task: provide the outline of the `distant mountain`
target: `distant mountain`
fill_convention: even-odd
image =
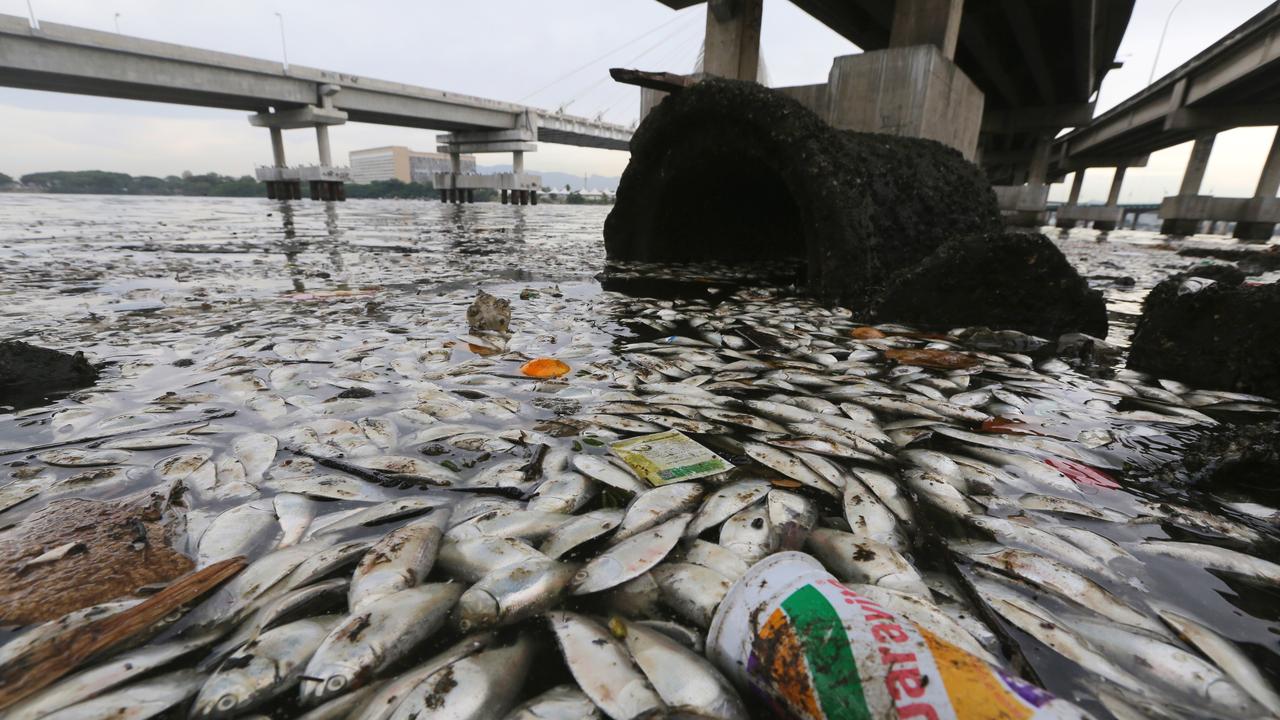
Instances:
[[[583,189],[583,177],[561,172],[545,172],[529,169],[528,172],[540,175],[544,185],[561,191],[567,183],[575,190]],[[587,179],[587,188],[591,190],[606,190],[612,192],[616,191],[621,178],[595,175],[589,175]],[[490,174],[502,172],[511,172],[513,167],[509,164],[504,165],[485,165],[477,167],[477,171],[482,174]]]

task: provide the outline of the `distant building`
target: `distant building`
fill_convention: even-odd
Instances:
[[[352,151],[349,155],[352,182],[359,183],[396,179],[406,182],[431,183],[433,173],[451,171],[450,155],[443,153],[414,151],[404,146],[386,146]],[[474,155],[462,155],[461,160],[461,172],[476,172],[476,161]]]

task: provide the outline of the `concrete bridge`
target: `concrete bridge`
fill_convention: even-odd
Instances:
[[[1236,222],[1235,237],[1247,240],[1269,241],[1280,218],[1280,129],[1270,147],[1254,195],[1250,198],[1217,198],[1199,194],[1216,134],[1235,127],[1280,125],[1280,2],[1265,9],[1208,48],[1129,99],[1056,141],[1051,151],[1051,175],[1075,172],[1069,203],[1058,212],[1058,226],[1070,226],[1076,222],[1092,220],[1097,227],[1113,226],[1120,212],[1116,202],[1126,168],[1143,165],[1149,153],[1189,141],[1195,141],[1178,194],[1164,199],[1159,208],[1165,234],[1193,235],[1204,221]],[[1085,170],[1092,167],[1116,167],[1107,208],[1085,208],[1076,204]]]
[[[952,146],[982,166],[994,183],[1010,186],[1015,201],[1027,183],[1042,210],[1047,190],[1045,183],[1051,141],[1062,129],[1087,124],[1094,112],[1093,97],[1107,72],[1116,66],[1114,58],[1135,4],[1131,0],[790,0],[798,7],[866,51],[861,54],[835,58],[826,83],[778,89],[793,96],[837,128],[930,138]],[[708,1],[704,68],[710,75],[753,80],[758,62],[762,0],[712,0]],[[707,0],[658,0],[673,9],[688,7]]]
[[[308,183],[312,199],[343,199],[342,183],[350,178],[347,169],[333,166],[327,129],[348,121],[448,131],[438,138],[440,150],[454,156],[454,171],[435,176],[443,199],[462,203],[481,187],[499,189],[504,200],[535,204],[540,177],[523,172],[523,155],[543,142],[627,151],[631,135],[630,128],[504,102],[328,71],[51,23],[34,26],[25,18],[0,14],[0,86],[247,111],[253,125],[270,129],[274,163],[257,171],[270,197],[300,197],[302,183]],[[281,131],[314,127],[319,151],[320,167],[287,167]],[[514,172],[496,175],[467,175],[460,172],[459,155],[486,152],[512,153]]]

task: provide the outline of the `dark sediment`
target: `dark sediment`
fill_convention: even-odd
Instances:
[[[1258,394],[1280,399],[1280,284],[1250,285],[1231,281],[1235,277],[1231,272],[1211,271],[1224,280],[1210,280],[1188,274],[1176,275],[1158,284],[1148,296],[1132,342],[1129,367],[1204,387]]]
[[[69,354],[28,344],[20,341],[0,341],[0,393],[29,391],[49,392],[75,389],[91,385],[98,378],[98,372],[87,360],[81,352]]]
[[[1107,334],[1106,305],[1100,292],[1091,289],[1056,246],[1043,235],[1007,233],[950,241],[915,267],[904,270],[895,277],[877,301],[874,310],[876,319],[938,329],[981,326],[1019,331],[1051,339],[1075,331],[1102,338]]]
[[[704,260],[749,261],[794,257],[806,260],[809,291],[862,306],[899,270],[915,265],[948,240],[998,231],[1001,222],[994,196],[982,172],[950,147],[928,140],[834,130],[796,101],[755,84],[709,79],[666,99],[647,117],[633,136],[631,161],[622,178],[616,204],[604,227],[606,246],[610,260],[683,262]]]

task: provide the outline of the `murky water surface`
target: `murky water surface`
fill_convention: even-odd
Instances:
[[[895,441],[891,462],[853,451],[828,456],[837,468],[878,468],[891,474],[922,461],[911,449],[963,456],[986,443],[1033,460],[1068,463],[1052,483],[1014,462],[996,463],[1016,484],[961,482],[971,511],[1047,529],[1084,528],[1119,544],[1122,556],[1104,572],[1081,572],[1136,608],[1163,601],[1235,642],[1273,679],[1280,673],[1280,605],[1275,587],[1144,551],[1143,541],[1169,538],[1221,545],[1275,561],[1275,518],[1230,508],[1228,500],[1170,495],[1132,479],[1177,456],[1180,447],[1227,414],[1192,388],[1130,373],[1098,377],[1056,360],[1011,351],[978,351],[957,340],[886,327],[887,337],[855,336],[849,313],[790,296],[786,269],[771,268],[779,285],[746,284],[728,268],[641,269],[634,274],[681,284],[680,298],[657,299],[604,291],[597,277],[605,262],[600,232],[608,207],[451,205],[423,202],[276,203],[263,200],[0,195],[0,337],[85,353],[107,364],[102,381],[87,391],[0,406],[0,482],[35,482],[40,491],[0,512],[0,527],[11,527],[58,498],[109,499],[183,488],[174,543],[201,562],[219,559],[201,540],[225,511],[287,492],[308,497],[313,529],[377,501],[430,494],[450,503],[462,494],[438,488],[443,484],[521,497],[541,480],[526,467],[544,445],[560,460],[574,453],[605,454],[602,444],[694,418],[708,425],[693,435],[744,468],[737,473],[779,479],[785,474],[751,462],[740,443],[778,436],[699,413],[745,399],[853,403],[873,416]],[[1108,297],[1112,344],[1126,346],[1145,293],[1159,280],[1196,262],[1153,234],[1076,232],[1056,238],[1069,259]],[[906,531],[906,555],[939,586],[975,573],[974,563],[944,550],[944,541],[991,538],[917,494],[918,525]],[[1050,688],[1104,714],[1095,697],[1100,681],[993,613],[980,613]],[[478,288],[512,301],[511,337],[477,337],[463,318]],[[956,349],[979,360],[977,367],[947,370],[893,363],[885,350]],[[1023,583],[1017,591],[1067,618],[1092,612],[1070,597]],[[519,372],[525,360],[555,356],[572,368],[564,378],[537,380]],[[273,549],[286,531],[271,524],[234,547],[256,559]],[[977,420],[883,403],[896,396],[971,410]],[[1099,518],[1027,502],[1033,494],[1097,508]],[[353,495],[306,488],[307,477],[343,476]],[[822,517],[841,517],[841,502],[802,486]],[[103,459],[55,454],[63,449],[115,450]],[[396,481],[391,488],[356,477],[361,467]],[[1195,691],[1185,689],[1170,704],[1197,709]],[[621,500],[605,491],[582,511]]]

